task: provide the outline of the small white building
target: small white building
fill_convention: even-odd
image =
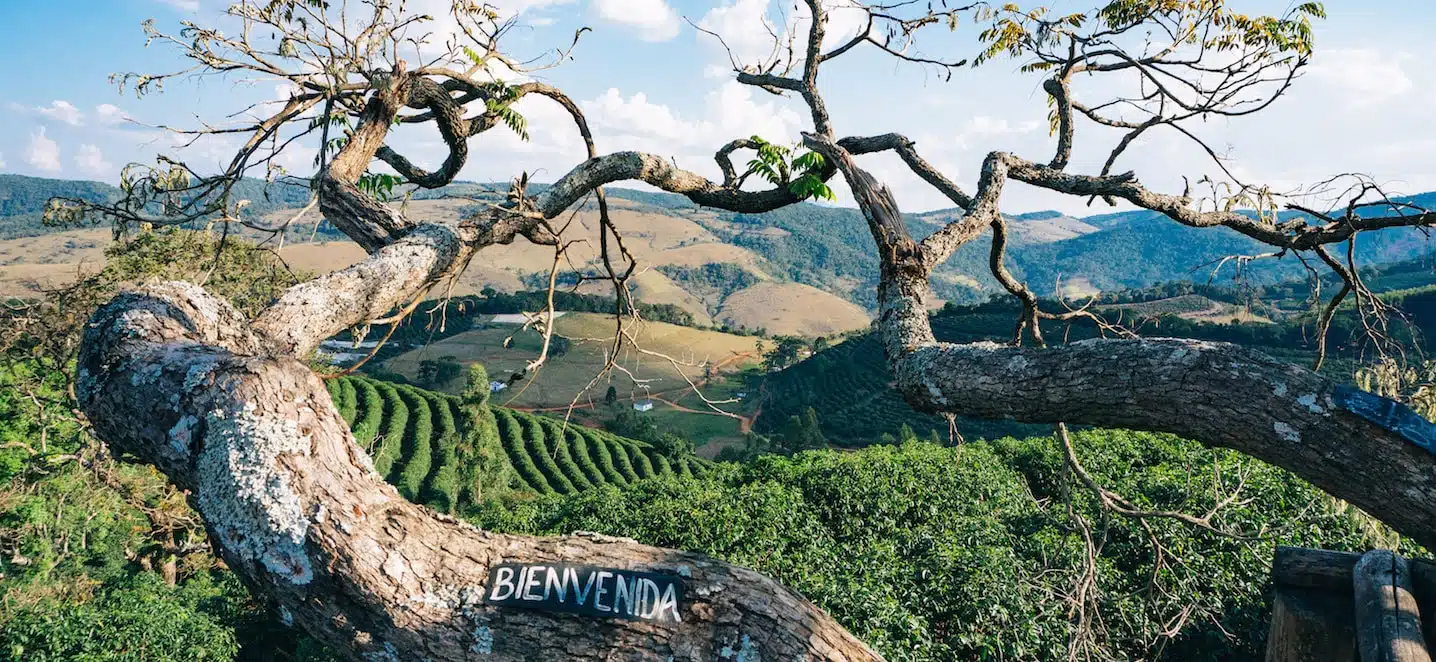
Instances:
[[[654,407],[654,403],[650,400],[633,403],[633,409],[637,411],[644,412],[652,410]]]
[[[489,385],[491,393],[499,392],[507,388],[507,383],[499,381],[491,381]]]

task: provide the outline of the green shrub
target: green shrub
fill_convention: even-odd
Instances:
[[[358,395],[358,402],[361,412],[356,423],[351,427],[356,441],[362,447],[367,449],[371,447],[383,421],[384,407],[384,400],[375,385],[369,379],[353,378]]]
[[[553,493],[554,489],[539,470],[529,453],[524,439],[523,428],[513,411],[503,408],[493,408],[498,425],[498,433],[508,458],[527,487],[541,494]]]
[[[524,441],[529,456],[555,491],[565,494],[578,491],[559,468],[546,442],[544,428],[540,417],[517,412],[516,417],[521,421]],[[557,439],[556,443],[561,443],[563,439]]]
[[[650,447],[626,440],[620,441],[625,447],[636,472],[640,479],[652,478],[656,475],[652,464],[646,452]]]
[[[621,439],[612,435],[604,435],[605,446],[612,457],[615,466],[624,478],[626,483],[636,482],[641,479],[635,469],[628,445],[623,443]]]
[[[599,432],[585,429],[583,432],[589,449],[595,458],[598,466],[607,483],[625,486],[629,484],[628,478],[618,469],[614,454],[622,454],[621,450],[612,449],[607,439]]]
[[[580,491],[594,488],[595,484],[590,482],[574,457],[576,451],[572,447],[570,438],[567,433],[572,429],[573,425],[544,417],[539,417],[545,432],[546,442],[556,454],[555,461],[558,467],[574,488]]]
[[[656,453],[650,458],[653,462],[656,475],[660,477],[672,477],[675,475],[668,459],[662,453]]]
[[[483,500],[502,498],[512,490],[518,488],[520,481],[514,465],[505,452],[494,413],[490,406],[477,406],[465,403],[459,406],[460,416],[464,423],[464,432],[459,446],[460,486],[460,499],[462,504],[477,505]]]
[[[337,400],[339,412],[346,423],[352,426],[356,418],[356,406],[357,396],[353,380],[345,378],[338,378],[329,380],[338,383],[338,396]]]
[[[580,426],[570,426],[565,432],[565,437],[568,443],[570,455],[578,465],[591,485],[596,486],[609,482],[594,459],[594,452],[583,433],[584,429]]]
[[[376,385],[385,401],[385,420],[382,435],[373,454],[375,470],[382,476],[389,478],[395,463],[399,458],[408,424],[408,406],[400,396],[395,386],[379,381]]]
[[[491,393],[490,388],[490,380],[486,370],[483,365],[476,363],[470,365],[466,376],[465,385],[461,398],[465,404],[479,406],[487,404]]]
[[[613,486],[475,511],[476,524],[499,531],[546,534],[585,530],[635,538],[644,543],[702,552],[761,571],[802,593],[891,659],[919,662],[966,659],[1065,660],[1073,627],[1065,594],[1080,575],[1087,551],[1059,495],[1070,488],[1075,510],[1098,523],[1095,503],[1080,486],[1066,485],[1061,456],[1050,438],[977,442],[950,449],[922,441],[850,452],[814,451],[787,458],[768,455],[748,465],[708,465],[706,478],[641,482],[624,490]],[[1148,520],[1164,551],[1156,555],[1140,524],[1116,516],[1105,523],[1106,542],[1098,556],[1099,659],[1261,660],[1269,609],[1264,590],[1275,544],[1361,550],[1368,544],[1362,523],[1328,497],[1288,473],[1229,452],[1211,450],[1164,435],[1095,431],[1075,435],[1080,455],[1094,476],[1144,507],[1203,513],[1214,504],[1214,474],[1229,488],[1242,475],[1245,500],[1226,507],[1217,524],[1250,532],[1264,526],[1271,537],[1252,542],[1219,536],[1167,520]]]
[[[141,573],[104,587],[91,601],[38,604],[11,614],[0,626],[0,657],[10,660],[36,662],[230,662],[239,650],[234,630],[223,618],[223,597],[206,582],[187,582],[178,589],[169,589],[155,574]]]
[[[433,432],[430,402],[424,392],[405,385],[399,389],[401,396],[410,410],[409,421],[410,425],[406,432],[403,457],[404,462],[399,474],[396,486],[405,498],[417,502],[425,479],[428,475],[432,462],[432,442]]]
[[[427,393],[431,410],[438,422],[435,432],[434,468],[429,476],[422,495],[423,502],[443,512],[454,512],[457,507],[458,467],[457,449],[459,436],[451,400],[456,400],[450,396]]]

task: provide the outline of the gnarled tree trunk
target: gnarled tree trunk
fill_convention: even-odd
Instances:
[[[325,217],[372,254],[364,262],[292,288],[251,322],[194,284],[165,283],[120,295],[97,312],[85,332],[77,373],[77,397],[102,440],[159,468],[190,494],[223,558],[287,620],[354,659],[451,661],[484,659],[871,660],[880,657],[804,598],[756,573],[700,556],[593,536],[550,538],[495,535],[407,502],[375,473],[317,378],[299,360],[323,339],[410,303],[486,247],[519,237],[552,242],[544,224],[605,183],[637,179],[707,206],[758,213],[798,202],[785,186],[754,193],[740,190],[728,158],[736,142],[718,153],[726,180],[718,185],[653,155],[626,152],[588,159],[535,200],[518,199],[454,226],[418,225],[360,192],[356,184],[402,105],[427,109],[446,123],[463,121],[430,86],[408,80],[398,66],[390,79],[380,80],[346,148],[314,180]],[[939,189],[953,189],[897,135],[835,141],[815,88],[822,20],[813,20],[804,80],[748,75],[760,84],[803,91],[820,133],[805,138],[826,160],[822,178],[842,171],[868,221],[881,261],[879,332],[905,398],[918,409],[1029,422],[1064,422],[1175,432],[1213,446],[1235,448],[1293,471],[1432,548],[1436,540],[1436,429],[1389,400],[1350,391],[1313,373],[1228,344],[1169,340],[1097,340],[1050,348],[938,343],[927,321],[928,275],[957,246],[997,219],[997,199],[1006,177],[1085,195],[1116,195],[1184,220],[1180,198],[1150,198],[1129,179],[1074,177],[997,153],[990,156],[975,197],[950,194],[968,213],[921,244],[910,239],[890,192],[854,164],[853,154],[892,148]],[[687,584],[678,624],[608,619],[495,606],[485,599],[489,569],[502,562],[602,566],[671,574]],[[462,168],[462,149],[438,173],[412,173],[439,184]],[[470,134],[472,125],[442,131],[450,143]],[[380,157],[398,168],[413,168],[391,151]]]
[[[115,449],[157,466],[190,495],[223,559],[261,595],[270,600],[284,619],[353,658],[368,660],[671,660],[760,659],[875,660],[881,658],[808,601],[760,574],[699,555],[591,535],[542,538],[489,533],[405,500],[377,474],[338,413],[320,379],[292,355],[266,351],[269,346],[229,304],[187,283],[163,283],[118,296],[91,318],[79,363],[78,394],[101,436]],[[680,577],[686,588],[677,623],[605,619],[489,605],[484,598],[490,569],[498,563],[571,564],[657,572]]]

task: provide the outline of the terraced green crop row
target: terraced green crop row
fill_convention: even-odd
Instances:
[[[357,376],[344,376],[327,381],[328,389],[343,417],[352,426],[357,442],[371,454],[376,470],[409,499],[452,513],[465,493],[464,477],[479,474],[466,464],[479,461],[462,444],[476,420],[454,396]],[[481,424],[495,426],[505,458],[515,471],[519,488],[543,494],[568,494],[608,484],[623,485],[650,477],[702,475],[713,463],[696,457],[667,459],[649,444],[550,418],[493,406]]]

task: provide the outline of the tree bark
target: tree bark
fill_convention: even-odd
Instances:
[[[761,213],[796,201],[784,187],[754,193],[716,184],[650,154],[624,152],[588,159],[534,201],[516,202],[452,226],[420,225],[369,204],[352,184],[359,174],[350,158],[338,158],[318,177],[321,206],[338,226],[373,254],[358,265],[291,288],[252,322],[195,285],[166,283],[119,295],[95,314],[86,330],[78,365],[77,398],[102,440],[158,468],[190,493],[222,558],[285,618],[353,659],[530,659],[761,659],[872,660],[881,658],[809,602],[766,577],[701,556],[590,536],[542,538],[492,534],[405,501],[373,471],[318,380],[298,359],[328,336],[412,302],[484,247],[542,233],[542,226],[600,185],[638,179],[706,206]],[[848,151],[822,137],[807,136],[849,183],[871,229],[881,260],[879,331],[902,393],[918,409],[1033,422],[1067,422],[1174,432],[1211,445],[1237,449],[1290,470],[1375,515],[1428,547],[1436,546],[1436,428],[1408,417],[1394,402],[1350,391],[1309,371],[1227,344],[1172,340],[1096,340],[1047,349],[937,343],[926,316],[933,250],[950,251],[951,240],[925,247],[909,238],[891,192],[855,165]],[[489,606],[483,598],[489,567],[507,561],[604,566],[678,574],[692,587],[676,627]],[[963,224],[979,227],[993,219],[1006,163],[998,159],[986,170]],[[346,150],[378,150],[364,123]],[[371,119],[388,123],[398,102],[389,100]]]
[[[910,238],[890,190],[857,166],[849,151],[819,136],[804,134],[808,146],[823,153],[845,177],[868,223],[882,262],[877,329],[903,398],[918,411],[956,413],[971,417],[1037,423],[1061,422],[1174,433],[1210,446],[1237,450],[1295,473],[1333,495],[1353,503],[1430,549],[1436,545],[1436,427],[1395,401],[1358,391],[1302,368],[1232,344],[1180,339],[1093,339],[1050,348],[1009,346],[988,342],[957,344],[937,342],[929,322],[929,264],[921,247]],[[1007,166],[1005,159],[989,159],[967,215],[974,224],[995,217]]]
[[[116,297],[92,317],[79,361],[77,393],[99,436],[115,449],[158,467],[189,494],[222,558],[260,595],[269,599],[287,623],[300,624],[310,633],[355,660],[668,660],[760,659],[875,660],[882,659],[807,600],[760,574],[698,555],[597,536],[531,537],[493,534],[408,502],[378,476],[333,405],[320,379],[293,356],[268,353],[269,341],[250,331],[246,320],[223,301],[188,283],[163,283]],[[682,577],[687,587],[678,625],[601,619],[487,605],[483,597],[490,567],[500,562],[566,563],[658,572]]]

